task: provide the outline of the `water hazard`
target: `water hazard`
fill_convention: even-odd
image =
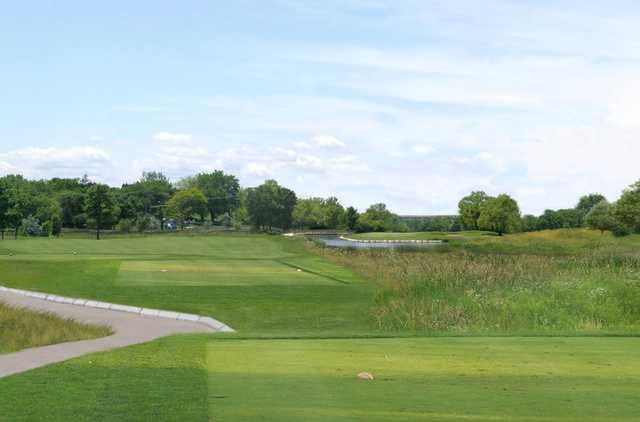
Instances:
[[[419,242],[403,241],[369,241],[349,240],[336,236],[331,236],[324,235],[320,236],[309,236],[310,238],[321,242],[328,247],[337,248],[368,249],[417,249],[432,248],[442,246],[446,242],[438,241]]]

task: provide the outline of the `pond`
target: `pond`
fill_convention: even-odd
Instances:
[[[432,248],[442,246],[446,242],[440,241],[388,241],[378,240],[374,241],[354,240],[350,240],[336,236],[324,236],[307,236],[310,238],[321,242],[328,247],[337,248],[368,249],[417,249]]]

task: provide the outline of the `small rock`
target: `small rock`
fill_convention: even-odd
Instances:
[[[362,372],[357,375],[358,379],[363,380],[370,381],[374,380],[374,375],[368,372]]]

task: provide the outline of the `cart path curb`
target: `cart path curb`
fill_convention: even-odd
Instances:
[[[217,332],[235,332],[232,328],[225,324],[212,318],[199,315],[139,307],[124,305],[87,299],[73,298],[19,289],[10,288],[0,285],[0,292],[8,292],[23,296],[34,298],[51,302],[68,304],[99,309],[104,309],[114,311],[124,312],[152,317],[177,320],[188,321],[206,325],[212,328]]]
[[[163,337],[182,334],[233,332],[230,327],[209,317],[122,305],[83,299],[77,299],[31,291],[0,287],[0,302],[9,306],[52,314],[59,317],[93,325],[105,325],[112,329],[112,335],[99,338],[61,343],[46,346],[30,348],[7,354],[0,354],[0,379],[12,375],[94,353],[108,351],[123,347],[144,343]]]

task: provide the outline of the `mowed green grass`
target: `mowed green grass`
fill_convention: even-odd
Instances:
[[[50,314],[32,311],[7,305],[0,302],[0,354],[13,352],[28,348],[73,341],[102,337],[111,334],[111,330],[107,327],[90,325],[71,320],[65,320]]]
[[[0,380],[0,421],[195,421],[408,421],[635,421],[640,410],[637,394],[640,388],[640,338],[458,338],[352,339],[225,339],[190,335],[172,337],[111,352],[95,354]],[[374,373],[375,381],[359,381],[356,376],[361,370]]]
[[[226,323],[246,335],[279,336],[305,333],[313,335],[369,333],[374,326],[371,312],[375,291],[374,287],[353,271],[318,257],[305,249],[304,240],[262,235],[231,235],[185,236],[168,235],[107,239],[100,241],[88,239],[25,239],[5,241],[2,245],[7,254],[0,256],[0,273],[7,286],[63,295],[212,316]]]
[[[441,421],[541,421],[637,421],[640,404],[636,397],[640,387],[640,339],[546,338],[414,338],[410,339],[251,340],[209,342],[208,354],[210,416],[215,420],[331,421],[409,421],[418,420]],[[360,381],[356,375],[363,371],[374,373],[375,381]]]

